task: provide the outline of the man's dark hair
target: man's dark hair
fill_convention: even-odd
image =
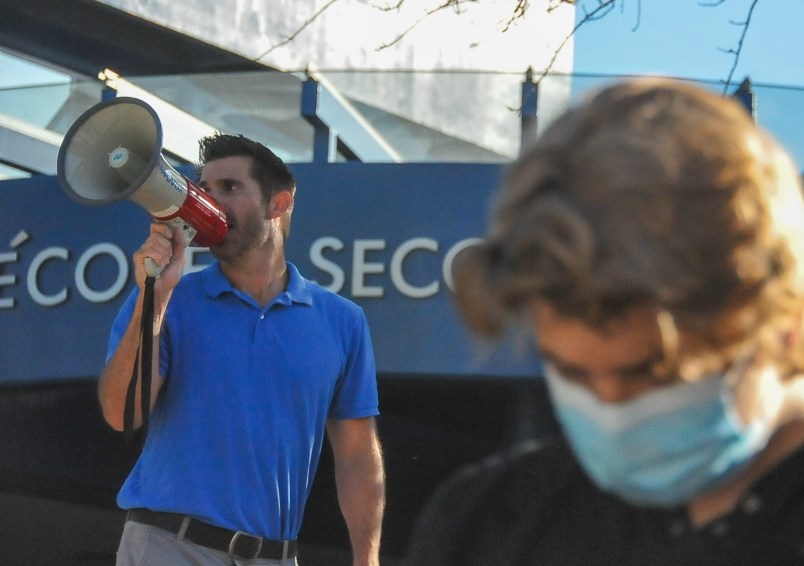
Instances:
[[[289,168],[275,153],[265,146],[242,135],[232,135],[219,133],[202,138],[199,142],[199,172],[207,162],[228,157],[249,157],[253,158],[251,174],[260,185],[267,200],[276,192],[286,190],[293,194],[295,190],[295,180]]]

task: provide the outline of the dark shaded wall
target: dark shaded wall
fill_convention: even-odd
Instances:
[[[96,400],[94,379],[59,384],[0,389],[0,500],[5,511],[0,516],[0,554],[7,565],[62,564],[112,564],[124,516],[115,506],[115,495],[134,461],[135,454],[125,446],[121,434],[113,431],[103,422]],[[535,381],[452,380],[385,376],[380,378],[381,415],[379,421],[387,472],[387,504],[382,553],[391,560],[403,556],[410,531],[422,506],[439,483],[461,466],[504,447],[524,436],[551,434],[554,426],[542,387]],[[310,551],[347,554],[348,540],[338,509],[329,450],[324,454],[305,518],[301,539]],[[307,561],[310,566],[323,562]]]

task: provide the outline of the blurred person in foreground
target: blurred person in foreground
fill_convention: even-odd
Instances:
[[[514,162],[499,192],[485,243],[456,258],[456,302],[466,324],[480,336],[495,337],[512,324],[530,331],[545,366],[546,387],[562,433],[555,442],[532,443],[460,471],[442,486],[425,509],[413,535],[408,559],[411,566],[572,565],[804,564],[804,213],[799,176],[788,156],[758,127],[739,103],[687,84],[663,79],[641,79],[610,85],[562,116]]]
[[[350,535],[354,566],[377,566],[384,499],[383,462],[375,425],[378,406],[375,362],[366,318],[360,307],[304,278],[284,256],[297,185],[287,165],[268,148],[243,136],[219,134],[200,140],[200,185],[226,212],[228,231],[222,242],[209,249],[216,260],[202,271],[183,275],[185,244],[181,231],[160,223],[151,224],[150,235],[133,257],[137,286],[122,308],[112,328],[107,365],[99,381],[99,397],[106,420],[116,429],[123,430],[126,393],[137,355],[147,257],[164,269],[154,284],[154,345],[150,427],[140,457],[118,495],[118,504],[129,512],[117,556],[118,565],[160,566],[256,564],[296,565],[298,535],[326,433],[332,446],[338,499]],[[138,400],[136,424],[142,423]]]

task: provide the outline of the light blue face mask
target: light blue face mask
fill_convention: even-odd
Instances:
[[[597,486],[635,504],[669,507],[685,503],[730,477],[766,446],[771,430],[768,420],[755,421],[749,425],[742,424],[734,409],[733,378],[729,373],[711,376],[695,382],[683,382],[654,389],[621,403],[603,403],[589,390],[562,377],[551,364],[545,364],[546,380],[558,420],[580,464]]]

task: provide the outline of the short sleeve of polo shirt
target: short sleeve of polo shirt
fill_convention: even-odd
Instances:
[[[351,342],[354,346],[348,353],[344,373],[336,387],[329,414],[329,418],[339,419],[360,418],[378,415],[378,397],[376,383],[376,369],[375,362],[368,324],[363,311],[359,309],[359,316]]]

